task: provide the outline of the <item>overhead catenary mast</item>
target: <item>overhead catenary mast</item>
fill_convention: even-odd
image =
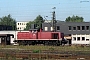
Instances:
[[[53,18],[52,16],[52,26],[54,33],[56,30],[56,20],[55,11],[53,11],[52,14]],[[56,9],[56,7],[52,8],[55,9]]]

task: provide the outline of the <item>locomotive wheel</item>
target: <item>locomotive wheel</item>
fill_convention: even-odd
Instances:
[[[48,41],[46,41],[45,40],[44,45],[48,45]]]
[[[60,46],[60,41],[56,41],[56,43],[57,45],[55,46]]]

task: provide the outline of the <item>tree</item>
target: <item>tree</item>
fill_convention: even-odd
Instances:
[[[41,28],[42,26],[43,21],[44,23],[43,17],[40,15],[38,15],[34,21],[37,27],[37,28]]]
[[[26,24],[26,28],[23,30],[29,30],[31,28],[31,24],[34,24],[34,21],[30,21]]]
[[[75,16],[73,15],[72,17],[68,16],[70,17],[67,17],[65,21],[68,22],[84,22],[83,19],[83,17]]]
[[[26,24],[26,28],[23,30],[29,30],[31,28],[31,24],[35,24],[37,29],[42,27],[42,24],[44,21],[41,15],[38,15],[34,21],[30,21]]]
[[[16,30],[16,21],[12,18],[10,14],[7,16],[3,16],[5,17],[0,18],[0,25],[5,25],[12,26],[13,30]]]

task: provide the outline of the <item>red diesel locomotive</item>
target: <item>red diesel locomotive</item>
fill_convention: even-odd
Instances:
[[[20,45],[35,45],[40,44],[49,45],[53,45],[57,46],[62,44],[64,41],[64,34],[60,32],[43,32],[42,29],[38,30],[37,29],[33,29],[27,32],[18,32],[17,37],[17,41],[19,44]]]

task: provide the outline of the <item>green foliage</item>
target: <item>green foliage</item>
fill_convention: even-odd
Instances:
[[[34,24],[34,21],[30,21],[26,24],[26,28],[23,30],[29,30],[31,28],[31,24]]]
[[[42,26],[42,24],[44,21],[41,15],[38,15],[34,21],[37,26],[37,28],[41,28]]]
[[[65,21],[68,22],[84,22],[83,19],[83,17],[75,16],[73,15],[72,17],[68,16],[70,17],[67,17]]]
[[[36,24],[36,27],[37,29],[42,27],[42,24],[44,21],[42,17],[43,16],[38,15],[34,21],[32,21],[28,22],[26,28],[23,30],[29,30],[31,28],[31,24]]]
[[[48,49],[52,51],[54,50],[56,50],[52,47]]]
[[[42,51],[38,50],[33,50],[33,53],[40,53]]]
[[[10,14],[7,16],[3,16],[5,17],[0,18],[0,25],[8,25],[13,27],[13,30],[16,30],[16,21],[12,18]]]

